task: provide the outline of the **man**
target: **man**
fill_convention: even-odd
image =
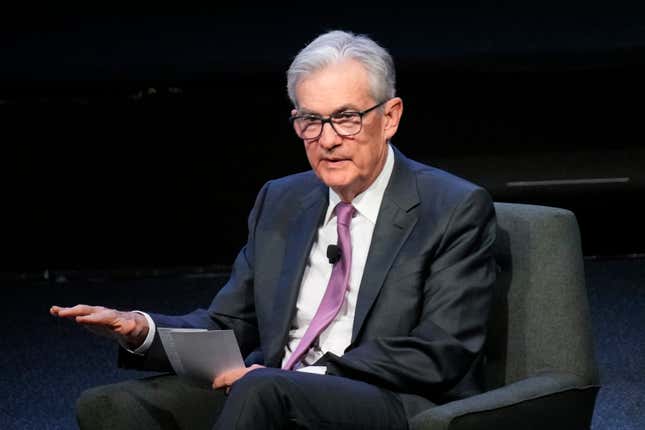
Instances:
[[[407,428],[407,419],[432,405],[481,392],[482,353],[496,268],[491,253],[495,230],[494,210],[489,195],[481,188],[442,171],[409,160],[388,143],[398,129],[404,102],[395,95],[395,76],[391,55],[369,38],[335,30],[318,37],[298,54],[288,72],[288,91],[295,108],[291,112],[294,129],[303,142],[312,171],[268,182],[261,190],[249,217],[249,239],[234,263],[231,278],[214,299],[208,310],[198,310],[184,316],[151,315],[80,305],[70,308],[53,307],[51,312],[117,338],[130,352],[121,350],[121,365],[149,369],[170,368],[155,327],[197,327],[234,330],[248,367],[220,375],[213,383],[214,391],[193,389],[172,375],[103,387],[85,393],[78,403],[80,425],[118,427],[210,424],[216,419],[215,428]]]

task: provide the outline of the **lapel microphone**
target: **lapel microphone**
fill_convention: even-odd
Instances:
[[[332,244],[327,247],[327,257],[329,260],[329,264],[334,264],[341,259],[341,251],[339,247],[336,245]]]

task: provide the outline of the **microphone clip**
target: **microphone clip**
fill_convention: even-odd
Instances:
[[[337,245],[331,244],[327,247],[327,258],[329,259],[329,263],[333,265],[334,264],[340,260],[341,256],[341,251],[340,249]]]

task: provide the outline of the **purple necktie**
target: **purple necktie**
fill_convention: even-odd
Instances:
[[[283,368],[289,370],[301,360],[319,334],[334,320],[342,305],[348,285],[351,263],[350,223],[355,210],[351,204],[340,202],[335,208],[337,219],[338,246],[341,253],[340,260],[333,266],[331,276],[326,290],[320,304],[303,337]]]

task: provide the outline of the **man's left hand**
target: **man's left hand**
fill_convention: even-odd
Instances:
[[[236,381],[244,376],[249,372],[256,369],[266,367],[256,364],[249,367],[245,367],[232,370],[225,372],[215,377],[212,386],[214,389],[218,389],[226,387],[226,393],[228,394],[232,386]]]

